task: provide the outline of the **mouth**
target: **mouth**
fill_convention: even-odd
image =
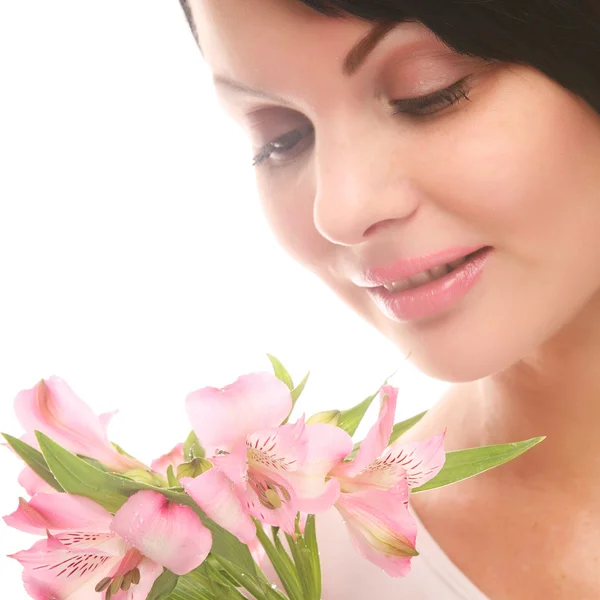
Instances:
[[[401,280],[384,284],[382,287],[392,293],[415,289],[429,283],[443,278],[452,273],[471,260],[489,249],[489,247],[485,247],[478,250],[453,261],[439,265],[433,267]]]
[[[466,249],[464,254],[454,250],[443,254],[400,262],[390,268],[373,270],[370,274],[369,285],[366,290],[379,308],[386,316],[400,322],[412,321],[432,317],[450,309],[460,302],[478,282],[494,249],[489,246],[476,249]]]

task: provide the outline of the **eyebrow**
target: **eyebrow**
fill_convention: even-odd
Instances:
[[[350,77],[356,72],[387,34],[393,30],[399,23],[397,22],[384,22],[376,25],[356,44],[349,51],[344,60],[342,68],[342,72],[346,77]],[[255,89],[240,83],[224,76],[216,75],[214,79],[215,84],[225,86],[235,91],[245,93],[259,98],[263,98],[286,104],[289,102],[281,97],[264,91]]]
[[[387,34],[397,26],[398,22],[385,22],[377,25],[370,30],[368,34],[361,39],[349,52],[345,58],[342,70],[343,74],[347,76],[351,76],[356,72]]]

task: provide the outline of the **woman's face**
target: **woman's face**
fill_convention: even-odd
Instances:
[[[295,0],[191,0],[199,38],[224,107],[245,127],[255,149],[257,181],[266,216],[283,246],[297,260],[319,276],[339,296],[405,352],[425,373],[450,381],[473,380],[497,372],[532,354],[545,342],[600,301],[600,118],[589,106],[534,69],[513,65],[492,64],[453,53],[419,23],[404,23],[383,35],[366,56],[367,42],[347,60],[348,53],[373,30],[373,25],[360,20],[323,17]],[[439,92],[453,88],[431,105],[398,102]],[[483,249],[461,266],[453,260]]]

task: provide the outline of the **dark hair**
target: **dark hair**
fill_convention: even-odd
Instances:
[[[456,52],[485,59],[528,65],[535,68],[585,100],[600,114],[600,0],[296,0],[323,14],[336,18],[354,16],[376,23],[381,22],[397,23],[407,21],[419,21]],[[192,28],[193,22],[187,0],[180,0]]]

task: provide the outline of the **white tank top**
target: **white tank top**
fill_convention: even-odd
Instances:
[[[420,554],[413,559],[411,573],[405,578],[392,578],[357,554],[352,546],[346,528],[336,510],[318,516],[317,521],[318,540],[323,572],[323,600],[490,600],[458,568],[443,551],[435,541],[412,510],[418,524],[417,549]]]

